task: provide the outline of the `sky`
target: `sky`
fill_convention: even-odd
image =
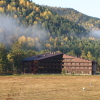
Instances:
[[[42,5],[46,5],[54,7],[71,8],[72,8],[76,10],[89,16],[100,18],[100,0],[31,0],[37,4]]]

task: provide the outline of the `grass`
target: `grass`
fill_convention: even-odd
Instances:
[[[100,76],[96,75],[92,76],[78,76],[56,75],[14,75],[10,76],[11,75],[7,76],[0,76],[0,100],[99,100],[100,98]],[[86,88],[83,92],[82,88],[84,87]],[[90,86],[90,83],[92,83],[92,86]]]

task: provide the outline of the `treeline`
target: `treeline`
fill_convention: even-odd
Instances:
[[[98,62],[98,66],[100,66],[100,40],[90,37],[88,37],[88,31],[84,28],[65,18],[58,15],[54,12],[50,10],[46,7],[40,6],[34,3],[30,0],[0,0],[0,17],[2,24],[0,22],[0,73],[3,74],[8,73],[6,74],[21,73],[22,61],[22,59],[31,56],[40,55],[38,54],[53,52],[60,52],[71,55],[75,56],[84,57],[85,59],[94,60]]]
[[[76,23],[77,24],[85,28],[85,29],[92,30],[100,30],[100,18],[97,18],[86,15],[78,11],[71,8],[66,8],[54,7],[50,7],[46,6],[48,9],[52,11],[65,18]]]
[[[54,37],[56,38],[50,37],[49,40],[44,44],[45,43],[41,43],[41,50],[37,50],[34,45],[31,47],[35,49],[30,49],[30,44],[26,44],[28,43],[26,37],[22,36],[24,37],[20,37],[16,43],[14,43],[10,49],[9,51],[3,44],[0,44],[0,73],[4,74],[6,73],[8,74],[21,73],[22,63],[22,59],[24,59],[24,58],[33,56],[45,53],[56,52],[60,52],[71,55],[75,56],[82,57],[85,59],[93,60],[98,62],[98,69],[100,65],[100,40],[94,40],[96,39],[89,37],[91,38],[86,38],[80,39],[76,37],[77,38],[71,37],[73,36],[69,37],[62,37],[64,36],[58,37]],[[23,38],[23,42],[22,40],[21,38]],[[40,43],[39,41],[38,43]]]
[[[61,35],[63,34],[70,35],[74,34],[78,36],[87,34],[87,30],[86,30],[82,27],[77,24],[73,23],[75,22],[70,21],[67,19],[59,16],[51,11],[46,7],[40,6],[34,3],[30,0],[1,0],[0,3],[0,12],[1,14],[5,13],[7,15],[11,14],[10,15],[17,19],[17,18],[21,19],[17,21],[20,23],[23,23],[25,25],[35,25],[39,24],[41,27],[45,27],[47,31],[48,29],[50,33],[53,36]]]

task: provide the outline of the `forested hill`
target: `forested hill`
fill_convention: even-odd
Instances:
[[[66,9],[60,8],[50,8],[40,5],[35,4],[35,3],[30,0],[0,0],[0,74],[3,73],[9,73],[7,72],[14,73],[21,73],[22,59],[31,56],[33,56],[45,53],[54,52],[61,52],[66,54],[66,53],[70,55],[84,57],[85,59],[94,60],[98,61],[98,65],[100,66],[100,40],[92,37],[82,37],[88,35],[88,29],[94,26],[98,29],[99,29],[99,24],[96,24],[96,22],[99,23],[99,19],[91,18],[71,9],[66,10],[67,8]],[[81,38],[78,36],[82,36]],[[81,27],[84,26],[85,28]]]
[[[84,14],[78,11],[71,8],[66,8],[54,7],[50,7],[46,6],[47,8],[61,16],[67,19],[69,19],[69,20],[74,22],[79,25],[84,27],[85,29],[92,30],[100,30],[100,18],[92,17]]]
[[[68,20],[68,19],[62,17],[49,10],[47,7],[43,7],[38,5],[34,3],[30,0],[0,0],[0,13],[2,14],[4,13],[8,15],[10,14],[12,16],[17,19],[18,18],[19,18],[21,23],[30,25],[34,25],[39,24],[41,26],[46,28],[46,30],[49,30],[50,34],[54,35],[52,36],[61,35],[71,35],[69,34],[73,35],[74,34],[78,36],[79,35],[83,35],[87,33],[87,29],[86,31],[82,26],[80,26],[77,24],[73,22]]]

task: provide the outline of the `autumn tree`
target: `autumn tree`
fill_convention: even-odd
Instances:
[[[14,44],[13,45],[10,52],[9,53],[10,57],[10,61],[12,58],[13,66],[13,71],[15,68],[16,73],[20,73],[21,72],[21,68],[22,64],[21,66],[22,59],[25,57],[25,53],[24,50],[21,50],[21,44],[18,43],[20,42],[17,42]]]
[[[6,72],[7,70],[7,52],[5,47],[1,42],[0,45],[0,74]]]

